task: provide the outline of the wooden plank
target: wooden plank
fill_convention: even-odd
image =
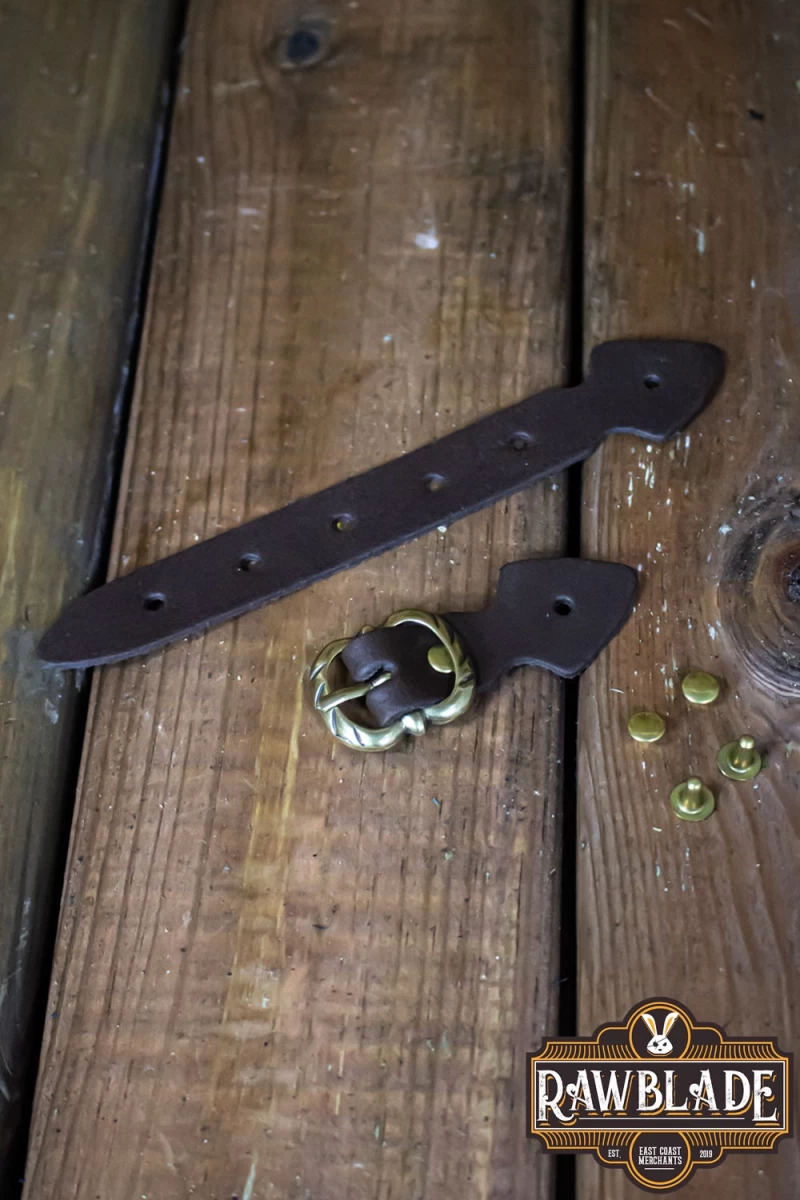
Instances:
[[[799,145],[797,88],[800,12],[775,0],[751,6],[711,0],[690,7],[673,0],[591,0],[589,7],[588,342],[619,335],[690,335],[717,341],[730,355],[725,390],[691,431],[665,447],[646,447],[625,437],[603,447],[585,474],[585,552],[637,565],[643,586],[636,616],[582,684],[579,837],[580,1030],[587,1032],[653,993],[675,996],[701,1017],[724,1024],[730,1034],[768,1034],[794,1050],[800,1031],[797,991],[798,831],[797,727],[800,695],[798,610],[791,584],[800,562],[797,289],[800,249],[793,206]],[[710,1174],[699,1172],[684,1194],[754,1199],[795,1195],[800,1159],[794,1139],[773,1155],[732,1155]],[[729,784],[715,769],[718,747],[747,731],[769,752],[769,767],[751,784]],[[718,810],[706,823],[679,822],[669,807],[670,789],[695,771],[717,791]],[[691,709],[680,696],[680,678],[691,668],[709,669],[724,680],[723,697],[710,711]],[[656,708],[670,721],[665,740],[644,750],[625,735],[626,716],[635,707]],[[628,1196],[632,1189],[619,1175],[581,1162],[580,1196]]]
[[[563,489],[557,481],[150,660],[101,671],[96,682],[68,875],[25,1196],[146,1198],[514,1196],[544,1195],[552,1166],[524,1136],[523,1055],[557,1019],[561,686],[541,672],[522,672],[467,720],[393,754],[360,757],[333,743],[308,704],[304,670],[326,641],[411,603],[439,609],[483,604],[504,561],[563,546]],[[192,7],[112,569],[123,572],[426,441],[564,376],[568,262],[569,15],[553,0],[508,4],[364,0],[331,16],[332,51],[314,70],[281,71],[274,47],[303,10],[247,0],[221,5],[200,0]]]
[[[1,144],[0,149],[0,559],[3,568],[0,595],[0,959],[0,1181],[6,1179],[12,1144],[29,1109],[39,1042],[68,812],[74,785],[76,719],[85,711],[79,678],[43,672],[33,650],[64,600],[84,588],[97,568],[124,392],[125,370],[165,76],[174,33],[175,3],[32,2],[0,5]]]

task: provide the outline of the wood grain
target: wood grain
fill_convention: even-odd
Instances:
[[[661,448],[622,438],[604,446],[585,473],[584,551],[637,566],[642,588],[636,616],[582,684],[579,834],[580,1027],[584,1034],[651,994],[669,994],[689,1005],[697,1017],[724,1024],[730,1034],[775,1036],[784,1049],[795,1048],[800,1031],[798,937],[800,646],[796,584],[800,559],[800,437],[796,180],[800,142],[797,87],[800,16],[796,7],[770,0],[755,6],[712,0],[691,7],[671,0],[591,0],[589,7],[589,146],[587,192],[587,321],[591,342],[622,335],[690,335],[718,342],[730,357],[724,390],[690,432]],[[794,1140],[782,1142],[777,1155],[733,1155],[711,1172],[699,1171],[684,1193],[756,1200],[796,1195],[800,1153]],[[752,784],[728,783],[715,769],[719,745],[749,731],[769,754],[768,766]],[[670,788],[695,771],[715,788],[718,810],[705,824],[680,823],[669,807]],[[724,695],[710,711],[691,709],[680,696],[680,678],[691,668],[709,669],[724,680]],[[657,708],[670,722],[663,742],[644,748],[626,738],[625,723],[630,709]],[[632,1196],[632,1184],[584,1159],[579,1172],[579,1196]]]
[[[554,1023],[557,1003],[560,804],[560,685],[539,671],[522,672],[467,719],[397,753],[360,757],[333,743],[309,706],[303,672],[322,644],[411,603],[439,610],[483,604],[504,561],[562,548],[564,503],[557,481],[152,659],[102,671],[96,681],[71,852],[26,1188],[33,1198],[261,1200],[267,1197],[527,1197],[545,1190],[552,1166],[524,1136],[523,1056]],[[400,453],[564,376],[569,170],[569,16],[558,2],[377,0],[326,7],[198,0],[191,13],[113,563],[122,572]],[[282,71],[279,42],[300,20],[329,23],[331,50],[314,69]]]
[[[0,594],[0,1039],[0,1190],[12,1169],[8,1156],[28,1109],[39,1040],[65,834],[74,784],[76,712],[84,712],[78,676],[43,672],[33,650],[64,600],[84,588],[97,569],[120,418],[145,220],[175,13],[173,3],[64,3],[36,0],[28,4],[0,4],[0,257],[0,561],[3,567]]]

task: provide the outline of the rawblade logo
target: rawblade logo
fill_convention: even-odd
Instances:
[[[632,1009],[623,1023],[602,1025],[592,1038],[548,1039],[537,1053],[528,1055],[528,1135],[542,1139],[546,1151],[593,1152],[604,1166],[621,1168],[644,1190],[667,1192],[683,1186],[698,1167],[717,1166],[728,1152],[774,1152],[780,1139],[790,1135],[791,1055],[780,1053],[774,1040],[764,1037],[729,1039],[718,1025],[698,1024],[688,1009],[669,999],[653,998]]]

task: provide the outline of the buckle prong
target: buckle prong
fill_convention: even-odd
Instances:
[[[319,701],[317,705],[319,711],[326,713],[349,702],[361,699],[373,688],[389,681],[392,677],[390,672],[382,672],[368,681],[333,691]]]

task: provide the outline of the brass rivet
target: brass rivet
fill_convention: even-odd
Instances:
[[[429,665],[436,673],[453,674],[453,667],[451,658],[444,645],[438,644],[431,647],[428,652],[427,659]]]
[[[696,821],[705,820],[715,809],[715,800],[713,794],[702,782],[699,778],[693,777],[680,784],[671,792],[670,801],[673,809],[680,818],[685,820]]]
[[[759,773],[762,767],[762,757],[755,747],[755,739],[749,735],[743,735],[736,741],[727,744],[720,749],[717,760],[720,772],[728,778],[734,780],[744,780],[751,779]]]
[[[665,719],[656,712],[641,711],[631,715],[628,721],[628,731],[631,737],[638,742],[647,743],[656,742],[663,737],[666,727]]]
[[[716,700],[720,691],[719,681],[712,675],[706,672],[700,671],[688,674],[682,681],[681,686],[684,697],[691,703],[701,705],[707,705]]]

